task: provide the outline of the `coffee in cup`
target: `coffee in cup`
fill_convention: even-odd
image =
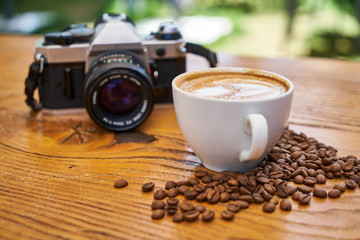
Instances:
[[[224,72],[219,71],[211,74],[211,76],[205,75],[193,74],[185,79],[178,83],[178,87],[184,91],[199,96],[228,100],[245,100],[262,99],[280,95],[286,93],[290,87],[284,81],[259,75],[255,72],[252,74],[248,72],[241,74],[238,73]]]
[[[246,68],[213,68],[184,73],[178,76],[172,82],[174,105],[179,126],[185,138],[205,167],[215,171],[245,171],[257,165],[273,147],[281,135],[286,125],[290,111],[294,87],[290,80],[280,75],[266,71]]]

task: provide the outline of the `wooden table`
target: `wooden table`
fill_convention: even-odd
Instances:
[[[34,43],[37,37],[11,36],[1,35],[0,40],[0,234],[0,239],[257,239],[360,239],[360,189],[353,191],[347,190],[338,200],[314,198],[310,206],[305,207],[294,204],[291,213],[278,210],[271,214],[262,213],[262,205],[253,205],[237,214],[233,222],[226,222],[220,219],[219,214],[226,207],[220,204],[215,206],[204,204],[217,212],[214,222],[173,223],[169,217],[159,220],[151,220],[152,193],[143,193],[140,188],[144,182],[153,181],[157,188],[163,188],[167,180],[179,181],[192,176],[195,169],[203,169],[199,160],[185,141],[177,125],[173,106],[169,104],[156,106],[149,119],[134,132],[123,134],[117,134],[101,129],[92,122],[86,113],[71,115],[54,116],[31,112],[24,102],[24,80],[28,72],[28,67],[33,58]],[[220,54],[220,66],[237,66],[259,68],[283,74],[293,80],[296,89],[289,124],[290,128],[298,132],[302,132],[338,149],[338,156],[354,155],[360,157],[360,62],[310,58],[300,59],[280,59],[246,58]],[[188,69],[206,68],[206,62],[199,57],[189,56]],[[123,189],[114,189],[113,182],[121,178],[127,179],[130,185]],[[338,180],[328,181],[326,186],[329,190]]]

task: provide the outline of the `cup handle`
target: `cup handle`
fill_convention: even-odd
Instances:
[[[251,142],[250,149],[245,149],[240,152],[239,157],[239,161],[242,162],[250,161],[258,159],[263,155],[266,149],[267,144],[268,140],[268,126],[267,122],[265,118],[262,114],[250,114],[246,116],[244,132],[251,136]]]

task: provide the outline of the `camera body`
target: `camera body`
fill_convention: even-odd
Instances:
[[[171,22],[162,23],[157,32],[142,36],[138,35],[131,20],[124,14],[115,15],[109,14],[104,14],[101,18],[96,21],[94,29],[90,28],[83,24],[71,25],[63,31],[45,34],[44,38],[37,41],[35,52],[35,62],[31,65],[29,75],[26,81],[26,92],[28,105],[35,109],[40,107],[52,110],[86,108],[92,119],[101,126],[107,129],[117,131],[124,131],[132,129],[140,125],[151,113],[154,103],[161,103],[172,102],[172,93],[171,86],[172,78],[186,71],[186,46],[193,52],[202,55],[206,49],[186,42],[175,24]],[[34,104],[35,100],[32,96],[36,86],[39,90],[40,104]],[[216,62],[216,55],[210,52],[211,59]],[[191,50],[195,46],[195,51]]]

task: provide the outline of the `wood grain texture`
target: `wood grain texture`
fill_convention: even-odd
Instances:
[[[36,37],[4,36],[0,37],[0,239],[235,239],[360,239],[360,190],[347,191],[338,199],[313,199],[311,205],[306,207],[293,204],[292,212],[283,212],[278,209],[272,214],[262,213],[262,205],[253,205],[237,214],[233,222],[225,222],[220,219],[220,211],[225,210],[225,204],[204,205],[215,210],[217,219],[209,223],[198,222],[175,224],[167,217],[161,220],[151,220],[152,193],[144,193],[140,190],[143,183],[150,181],[156,183],[156,189],[163,188],[167,180],[179,181],[193,175],[194,170],[203,169],[200,162],[184,139],[178,127],[173,107],[169,104],[155,106],[149,119],[131,134],[116,134],[101,129],[92,122],[86,113],[56,116],[31,112],[24,102],[24,82],[32,57]],[[294,82],[295,92],[289,124],[291,129],[302,132],[338,149],[338,156],[355,155],[360,157],[360,62],[323,59],[266,59],[237,57],[222,54],[220,58],[220,66],[238,66],[265,69],[285,75]],[[203,59],[189,54],[188,65],[189,70],[207,67]],[[120,178],[128,179],[129,186],[123,189],[114,189],[113,182]],[[343,180],[327,181],[325,188],[330,189],[334,184]]]

